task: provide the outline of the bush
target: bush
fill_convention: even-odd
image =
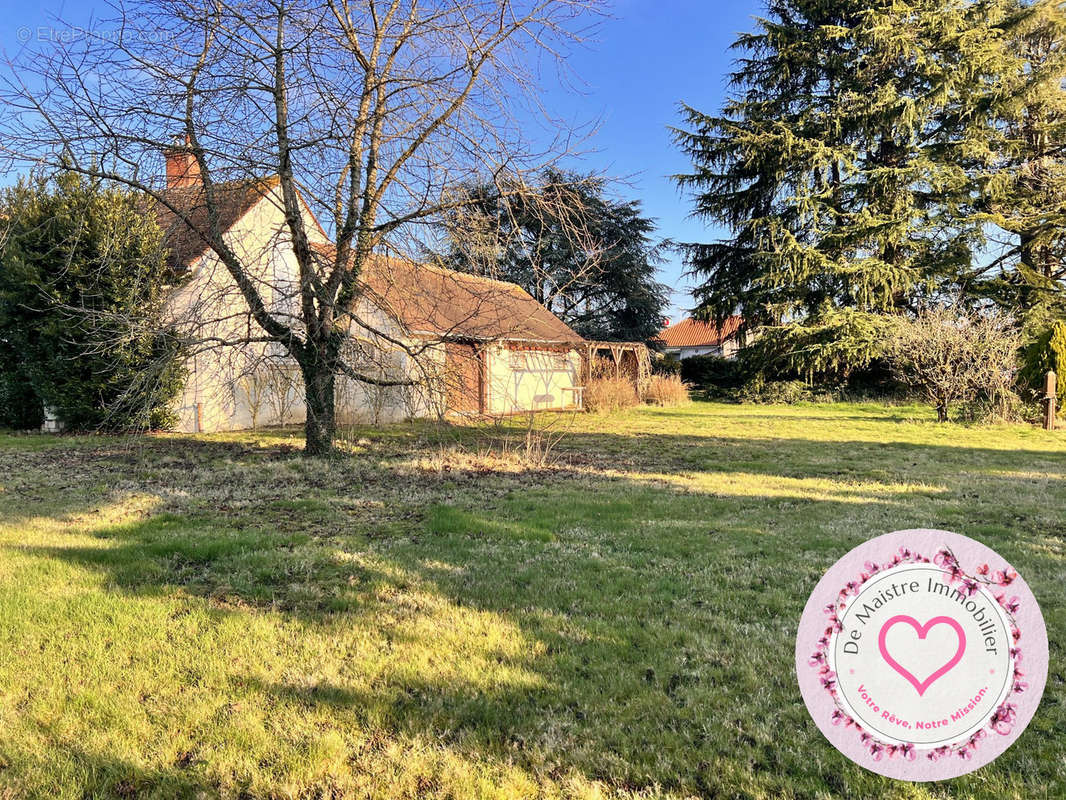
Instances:
[[[884,358],[886,331],[891,329],[891,318],[883,315],[863,314],[842,311],[824,315],[818,322],[796,323],[758,329],[756,336],[731,359],[714,356],[699,356],[682,360],[682,379],[712,397],[741,402],[766,403],[792,403],[807,400],[829,400],[844,396],[870,398],[895,397],[902,393]]]
[[[631,380],[626,378],[602,377],[593,377],[585,387],[584,398],[584,405],[587,410],[596,413],[612,413],[639,405],[639,399],[636,388]]]
[[[699,389],[710,391],[716,390],[737,389],[752,377],[747,362],[740,359],[731,360],[719,356],[706,355],[690,357],[680,362],[681,366],[680,373],[681,379]]]
[[[1029,422],[1040,422],[1039,418],[1033,415],[1032,408],[1025,403],[1022,397],[1009,388],[995,397],[982,397],[960,406],[959,411],[959,417],[964,420],[981,424]]]
[[[663,375],[668,376],[681,374],[683,363],[676,356],[672,355],[665,355],[653,361],[653,372],[658,375]]]
[[[49,180],[37,178],[22,181],[0,194],[0,216],[5,222],[0,279],[0,379],[5,421],[20,428],[36,427],[47,405],[70,430],[100,429],[133,430],[167,426],[172,420],[171,403],[181,390],[184,378],[178,342],[164,324],[166,296],[172,277],[167,269],[163,233],[152,214],[144,214],[144,198],[114,186],[89,181],[70,172]]]
[[[840,309],[824,312],[809,319],[761,329],[758,337],[741,352],[741,360],[750,364],[748,378],[760,374],[771,380],[800,378],[810,385],[838,385],[849,382],[857,375],[869,369],[884,356],[885,343],[891,331],[892,316],[863,312],[852,309]]]
[[[1057,392],[1059,406],[1066,406],[1066,322],[1058,321],[1048,327],[1023,349],[1022,356],[1022,367],[1020,373],[1020,388],[1027,396],[1037,400],[1043,399],[1045,374],[1049,371],[1055,371],[1058,377]]]
[[[747,383],[734,393],[735,398],[741,402],[764,404],[784,404],[788,405],[821,399],[812,387],[800,380],[767,380],[761,377],[757,377]]]
[[[935,405],[940,422],[947,422],[949,406],[971,404],[984,398],[996,405],[1013,392],[1017,371],[1017,356],[1020,346],[1020,336],[1010,317],[995,311],[975,312],[954,308],[940,307],[924,311],[912,319],[896,319],[888,347],[889,361],[900,381],[920,391]]]
[[[15,372],[3,372],[0,366],[0,426],[17,430],[39,429],[44,422],[43,403],[30,384]]]
[[[678,375],[655,375],[651,379],[649,384],[644,393],[644,399],[646,403],[663,407],[674,407],[690,402],[688,387]]]

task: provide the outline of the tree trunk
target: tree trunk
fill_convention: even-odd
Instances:
[[[948,422],[948,411],[947,406],[944,402],[937,405],[938,422],[943,423]]]
[[[310,456],[329,455],[332,451],[336,428],[335,403],[335,374],[331,369],[319,363],[314,363],[303,369],[305,388],[306,411],[305,434],[305,455]]]

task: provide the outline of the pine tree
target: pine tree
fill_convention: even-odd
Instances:
[[[518,180],[503,186],[488,184],[466,189],[475,200],[447,219],[445,252],[428,257],[450,268],[516,283],[582,335],[590,339],[609,341],[652,341],[661,331],[669,290],[656,279],[665,243],[657,240],[655,221],[642,213],[640,202],[610,198],[605,181],[594,176],[549,169],[532,186]]]
[[[958,289],[984,239],[970,164],[987,152],[988,124],[973,117],[973,93],[1001,68],[1004,56],[991,18],[999,14],[998,5],[957,0],[900,0],[874,3],[833,0],[771,0],[756,32],[739,37],[735,47],[744,53],[732,78],[734,93],[718,117],[684,106],[685,127],[675,131],[676,142],[693,161],[693,172],[676,177],[680,186],[694,195],[696,214],[728,229],[721,241],[685,245],[686,263],[704,282],[697,292],[700,314],[719,319],[739,311],[750,324],[788,324],[817,328],[831,315],[846,309],[850,314],[896,313],[915,309],[925,296]],[[868,326],[848,325],[847,330],[869,330]]]
[[[991,297],[1028,315],[1041,306],[1057,307],[1056,317],[1066,314],[1063,283],[1066,278],[1066,92],[1062,89],[1066,73],[1066,12],[1058,1],[1044,0],[1035,3],[1013,0],[1005,6],[1002,28],[1005,63],[996,85],[986,92],[992,132],[991,156],[979,175],[986,219],[990,226],[988,255],[975,270],[973,293]]]

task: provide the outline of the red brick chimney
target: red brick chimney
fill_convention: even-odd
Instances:
[[[195,187],[201,185],[201,177],[199,164],[194,154],[188,148],[188,137],[182,142],[164,150],[166,166],[166,186],[168,190]]]

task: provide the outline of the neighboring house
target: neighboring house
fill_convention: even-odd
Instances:
[[[338,423],[379,422],[448,414],[503,414],[574,407],[583,373],[584,340],[518,286],[381,255],[359,277],[363,291],[353,311],[346,360],[363,373],[379,379],[410,381],[412,385],[380,387],[339,377],[337,383]],[[297,364],[276,344],[264,340],[231,276],[197,230],[207,230],[208,221],[194,160],[179,149],[167,153],[168,202],[191,212],[191,225],[161,205],[156,212],[167,238],[173,269],[186,277],[170,301],[170,319],[203,345],[189,355],[187,381],[179,405],[179,430],[190,432],[244,429],[257,424],[293,424],[304,420],[303,384]],[[276,178],[229,183],[218,187],[220,226],[226,242],[252,269],[257,287],[269,309],[299,327],[297,265],[285,223],[279,182]],[[303,211],[313,250],[324,260],[333,257],[335,247],[306,205]]]
[[[687,318],[675,324],[667,326],[659,336],[659,340],[664,344],[664,353],[680,359],[704,355],[710,355],[728,358],[735,358],[737,352],[744,344],[744,337],[741,331],[742,318],[738,316],[730,316],[721,327],[712,324]]]

